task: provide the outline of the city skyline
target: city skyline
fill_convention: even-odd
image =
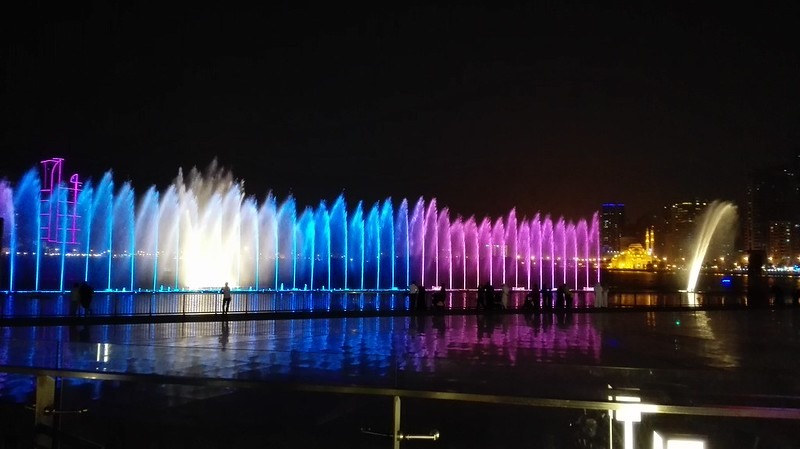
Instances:
[[[96,3],[86,7],[16,5],[9,15],[4,63],[2,151],[6,155],[0,176],[14,181],[44,158],[66,157],[69,170],[97,179],[110,168],[118,180],[130,180],[139,195],[152,185],[163,188],[182,170],[204,169],[214,160],[244,182],[247,193],[263,199],[270,190],[280,199],[292,194],[302,206],[332,201],[341,194],[368,204],[389,199],[432,197],[462,216],[500,216],[515,207],[518,215],[531,217],[537,212],[573,219],[589,216],[607,202],[623,203],[631,220],[671,203],[693,199],[742,201],[748,170],[788,160],[800,140],[793,120],[800,111],[797,54],[790,39],[795,7],[788,3],[762,8],[716,10],[696,6],[598,6],[580,1],[554,4],[500,6],[416,4],[362,9],[312,4],[293,6],[242,6],[221,10],[201,6],[185,9]]]

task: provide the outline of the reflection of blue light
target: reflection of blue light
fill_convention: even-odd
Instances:
[[[726,276],[727,277],[723,277],[721,281],[722,285],[726,287],[730,287],[732,284],[732,280],[730,277]]]

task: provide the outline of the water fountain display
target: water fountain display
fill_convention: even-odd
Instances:
[[[101,291],[160,291],[217,288],[225,282],[244,290],[402,290],[412,282],[452,289],[473,289],[486,282],[522,288],[551,287],[564,283],[573,289],[587,288],[599,280],[599,215],[573,222],[537,213],[533,218],[518,217],[515,208],[502,217],[464,218],[437,204],[436,198],[394,201],[390,198],[371,204],[348,204],[342,194],[332,202],[300,208],[293,196],[280,200],[269,192],[263,200],[245,194],[243,182],[236,180],[229,172],[212,164],[204,173],[192,168],[187,177],[181,172],[163,192],[152,187],[138,196],[129,181],[117,185],[110,170],[97,181],[89,180],[80,187],[74,176],[69,183],[54,182],[33,167],[14,185],[7,180],[0,182],[0,217],[4,220],[1,288],[10,291],[65,291],[75,282],[85,280]]]
[[[696,291],[698,278],[708,250],[713,240],[731,234],[720,231],[730,227],[736,220],[737,216],[737,208],[733,203],[721,201],[713,201],[707,207],[703,213],[698,224],[687,284],[687,292],[691,293]]]

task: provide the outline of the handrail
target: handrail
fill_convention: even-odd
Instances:
[[[159,292],[155,293],[103,292],[96,294],[90,313],[83,313],[71,318],[68,295],[57,293],[0,294],[0,324],[20,319],[120,318],[175,316],[192,317],[221,317],[220,303],[222,298],[215,292]],[[255,291],[251,292],[242,291],[234,293],[229,315],[290,314],[309,314],[323,316],[344,316],[350,314],[361,314],[378,316],[421,312],[412,309],[407,296],[402,291],[360,292],[291,291],[287,292]],[[706,294],[709,299],[696,305],[682,304],[658,292],[617,293],[619,301],[612,298],[608,308],[594,308],[589,299],[590,291],[579,291],[574,293],[577,299],[574,307],[566,310],[577,313],[603,311],[644,310],[731,310],[782,307],[768,304],[748,305],[745,298],[738,293],[732,297]],[[476,308],[475,291],[451,291],[443,311],[436,309],[435,313],[484,313]],[[498,313],[536,312],[523,310],[526,291],[513,291],[508,310],[492,310]],[[558,312],[566,309],[543,308],[541,312]],[[422,313],[435,312],[430,308]]]
[[[379,387],[356,385],[326,385],[322,384],[271,382],[154,374],[87,372],[65,369],[0,366],[0,372],[38,376],[77,378],[97,380],[117,381],[194,386],[209,386],[231,388],[254,388],[275,391],[289,391],[334,394],[347,394],[367,396],[396,397],[437,400],[531,407],[594,410],[602,411],[611,410],[623,410],[631,407],[630,403],[610,401],[565,399],[494,394]],[[688,415],[695,416],[794,420],[800,421],[800,408],[760,406],[705,405],[676,405],[649,403],[637,403],[636,406],[643,412],[654,414]]]

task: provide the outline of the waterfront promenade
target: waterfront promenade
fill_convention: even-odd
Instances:
[[[354,316],[381,316],[404,315],[417,312],[406,291],[241,291],[234,291],[230,311],[230,319],[249,319]],[[222,312],[221,295],[216,291],[168,291],[164,292],[99,292],[94,295],[89,315],[81,310],[79,314],[91,322],[107,323],[184,321],[216,319]],[[608,296],[608,310],[646,308],[651,310],[660,309],[735,308],[749,306],[746,292],[732,289],[695,294],[671,290],[626,290],[614,288]],[[71,320],[69,294],[57,292],[30,292],[26,293],[0,294],[0,324],[63,324]],[[473,290],[452,290],[447,293],[442,312],[446,314],[462,314],[485,313],[477,307],[477,292]],[[572,292],[573,298],[572,309],[577,312],[593,312],[597,310],[594,290],[578,290]],[[509,314],[519,312],[531,291],[518,289],[511,291],[508,303]],[[433,310],[430,291],[425,301],[429,310]],[[539,295],[535,296],[545,310],[544,299]],[[554,306],[554,296],[550,308]]]
[[[633,392],[652,408],[637,426],[637,438],[647,439],[652,427],[703,435],[725,447],[791,447],[800,440],[800,381],[796,380],[800,367],[800,310],[793,307],[660,307],[654,306],[533,313],[511,312],[384,313],[244,315],[160,316],[123,323],[128,318],[92,317],[41,323],[0,324],[0,388],[5,419],[4,434],[24,438],[24,424],[32,422],[32,413],[23,407],[34,399],[36,375],[63,379],[59,408],[88,412],[62,417],[63,432],[110,447],[226,447],[230,444],[291,447],[326,444],[332,447],[391,447],[391,440],[372,434],[391,431],[392,397],[402,398],[403,431],[425,435],[435,428],[442,434],[439,441],[404,441],[404,447],[517,447],[527,438],[536,447],[565,447],[574,429],[568,425],[583,413],[599,413],[608,407],[609,388]]]

